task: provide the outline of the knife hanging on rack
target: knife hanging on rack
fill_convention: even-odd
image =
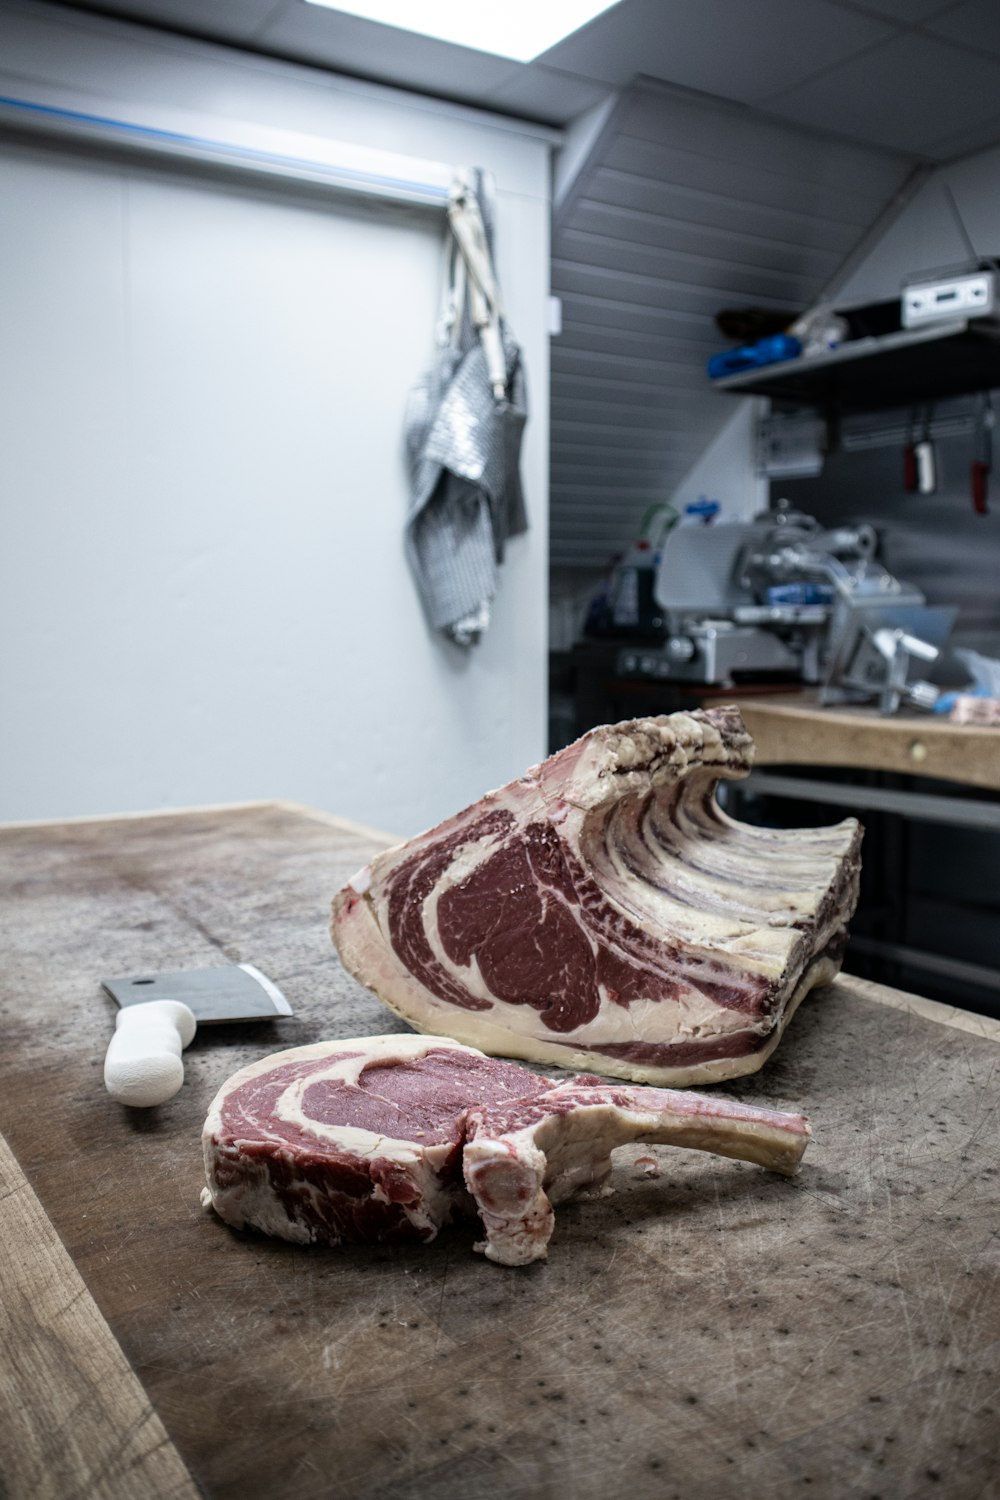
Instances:
[[[916,418],[916,411],[911,409],[903,453],[903,490],[908,493],[915,493],[918,488],[918,473],[915,436]]]
[[[929,403],[925,408],[920,438],[914,446],[917,482],[916,489],[921,495],[933,494],[937,486],[937,467],[935,450],[931,432],[933,408]]]

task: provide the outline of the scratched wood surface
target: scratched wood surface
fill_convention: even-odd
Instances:
[[[4,1497],[29,1496],[34,1500],[67,1500],[76,1496],[102,1500],[129,1500],[140,1492],[169,1500],[197,1500],[198,1493],[145,1393],[5,1142],[0,1138],[0,1347],[0,1492]]]
[[[321,1038],[405,1029],[340,969],[325,932],[329,895],[376,848],[378,836],[279,804],[0,831],[0,867],[9,936],[1,975],[0,1128],[197,1485],[208,1497],[477,1500],[482,1495],[560,1500],[712,1500],[735,1495],[979,1499],[1000,1495],[1000,1042],[993,1027],[930,1007],[918,1015],[899,994],[844,980],[807,1001],[766,1070],[725,1090],[744,1099],[806,1110],[816,1133],[800,1176],[790,1183],[745,1165],[663,1148],[622,1151],[613,1199],[561,1207],[548,1263],[507,1271],[473,1256],[471,1230],[445,1231],[431,1247],[306,1250],[230,1230],[200,1208],[199,1130],[211,1096],[230,1071],[267,1051]],[[177,1099],[155,1111],[125,1111],[104,1095],[100,1070],[113,1014],[97,983],[105,974],[251,960],[280,983],[296,1008],[296,1020],[206,1031],[187,1054],[187,1080]],[[0,1493],[20,1500],[11,1460],[19,1438],[8,1429]],[[657,1156],[663,1175],[652,1180],[634,1164],[639,1154]]]

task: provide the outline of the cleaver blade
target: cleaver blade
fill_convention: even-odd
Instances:
[[[164,999],[182,1002],[191,1010],[198,1024],[274,1019],[293,1015],[291,1006],[278,987],[251,963],[174,971],[148,971],[102,979],[101,984],[106,993],[122,1008]]]

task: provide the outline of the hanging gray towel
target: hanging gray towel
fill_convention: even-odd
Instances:
[[[520,444],[527,413],[521,351],[503,322],[490,255],[490,225],[481,184],[462,174],[453,189],[451,285],[435,364],[412,393],[406,432],[412,479],[411,500],[406,529],[408,559],[431,624],[462,646],[474,645],[488,625],[506,540],[528,529],[519,471]]]

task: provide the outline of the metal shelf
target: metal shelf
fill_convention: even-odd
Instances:
[[[984,321],[951,320],[934,325],[850,341],[827,353],[794,359],[715,380],[712,388],[734,395],[762,395],[793,406],[807,406],[839,412],[870,411],[923,404],[973,392],[1000,387],[1000,327]]]

